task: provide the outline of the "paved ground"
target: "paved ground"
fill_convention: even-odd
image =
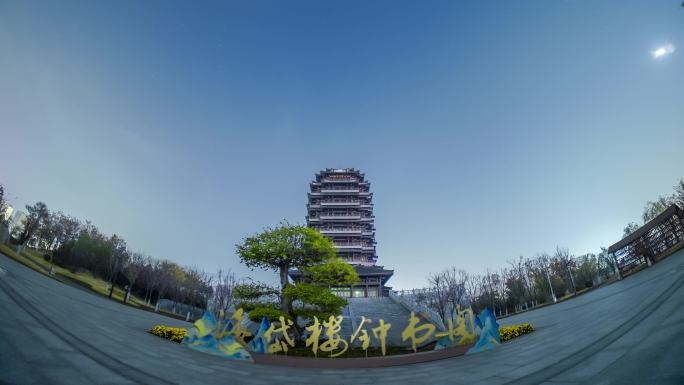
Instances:
[[[502,324],[532,322],[538,330],[489,352],[428,363],[387,368],[344,370],[306,370],[268,367],[234,361],[183,349],[178,345],[145,333],[154,324],[181,325],[185,323],[147,312],[136,310],[76,288],[51,280],[0,255],[0,383],[13,384],[372,384],[628,384],[684,384],[684,249],[655,266],[626,279],[560,304],[547,307],[502,320]]]

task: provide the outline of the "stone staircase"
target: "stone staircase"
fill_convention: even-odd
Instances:
[[[342,311],[342,316],[344,317],[342,322],[340,334],[347,340],[349,340],[349,338],[354,332],[354,327],[357,324],[353,324],[349,306],[345,306]]]
[[[348,298],[349,305],[343,309],[343,316],[345,316],[345,321],[343,321],[343,330],[342,334],[346,337],[345,330],[350,330],[349,335],[353,334],[360,322],[362,315],[373,321],[371,324],[366,324],[365,328],[371,337],[371,346],[379,346],[379,342],[373,337],[371,329],[378,326],[378,320],[382,319],[387,323],[392,325],[388,332],[386,342],[388,346],[410,346],[410,341],[405,342],[401,340],[401,332],[406,326],[411,313],[402,305],[387,297],[381,297],[377,298]],[[356,341],[353,346],[358,346]]]

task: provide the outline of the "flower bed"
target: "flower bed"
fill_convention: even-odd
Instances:
[[[156,325],[158,326],[153,327],[149,332],[160,337],[179,343],[183,340],[188,330],[184,328],[177,328],[160,325]]]
[[[522,325],[507,326],[499,328],[500,337],[500,341],[503,342],[507,341],[520,336],[526,334],[533,332],[535,330],[531,324],[520,324]]]
[[[177,328],[160,325],[158,325],[149,330],[150,333],[169,340],[179,343],[183,340],[188,330],[184,328]],[[530,324],[522,324],[519,325],[500,327],[499,330],[501,342],[505,342],[517,337],[533,332],[535,328]],[[308,350],[304,353],[301,355],[307,355]],[[394,354],[398,354],[396,351]]]

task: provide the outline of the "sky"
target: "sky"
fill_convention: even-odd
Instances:
[[[275,272],[252,271],[241,265],[235,251],[236,242],[282,220],[304,224],[309,183],[320,169],[351,167],[364,171],[374,194],[378,263],[396,271],[388,285],[401,289],[424,286],[428,274],[453,266],[475,272],[504,267],[510,259],[565,247],[578,256],[618,241],[627,222],[639,221],[644,203],[668,192],[684,173],[684,8],[679,1],[245,1],[116,1],[0,1],[0,181],[15,208],[37,201],[97,225],[104,233],[123,235],[131,249],[214,272],[219,267],[232,269],[238,276],[276,282]]]

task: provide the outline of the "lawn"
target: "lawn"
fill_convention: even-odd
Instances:
[[[84,271],[73,272],[60,266],[54,265],[54,276],[51,277],[67,284],[75,284],[91,290],[101,295],[108,296],[108,284],[100,278],[93,276],[90,272]],[[49,261],[44,258],[44,253],[37,250],[28,248],[18,254],[6,245],[0,243],[0,252],[38,272],[48,276],[52,265]],[[154,306],[149,306],[141,299],[131,294],[128,303],[131,306],[153,310]],[[120,288],[115,286],[112,296],[112,298],[123,303],[125,292]],[[177,314],[174,318],[178,318]]]

